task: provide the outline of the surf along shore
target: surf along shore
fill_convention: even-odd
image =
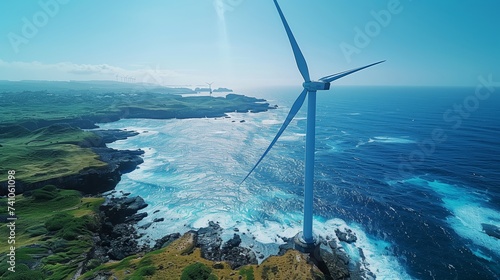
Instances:
[[[26,275],[33,279],[110,279],[140,279],[149,275],[153,279],[179,279],[182,273],[206,273],[229,279],[264,279],[269,278],[282,279],[299,276],[303,279],[335,279],[362,274],[350,263],[347,256],[337,244],[327,244],[332,250],[322,253],[327,261],[323,264],[314,263],[310,257],[292,249],[292,240],[286,240],[278,256],[266,259],[259,265],[254,251],[240,246],[241,240],[239,233],[226,242],[222,242],[220,226],[214,221],[204,228],[181,235],[173,232],[158,240],[153,247],[139,246],[136,223],[148,214],[137,212],[147,206],[142,198],[125,193],[112,193],[104,197],[100,194],[114,189],[122,174],[132,171],[143,162],[141,150],[117,150],[106,147],[108,143],[136,135],[134,131],[110,130],[83,131],[84,129],[97,128],[96,123],[111,122],[125,118],[151,118],[155,119],[225,117],[228,112],[261,112],[275,108],[264,100],[230,93],[224,97],[197,96],[183,97],[178,94],[193,93],[188,89],[163,89],[159,92],[136,92],[80,89],[76,90],[8,91],[4,89],[0,95],[7,105],[0,123],[0,175],[0,196],[8,195],[7,173],[13,169],[16,175],[15,196],[16,238],[14,264],[15,272],[9,269],[7,253],[13,250],[7,243],[1,246],[0,274],[4,280]],[[10,216],[7,197],[1,197],[0,220],[6,224]],[[343,232],[344,241],[355,242],[355,238]],[[9,236],[9,229],[2,226],[0,236]]]

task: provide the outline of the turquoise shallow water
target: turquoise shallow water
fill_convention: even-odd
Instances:
[[[348,227],[357,233],[358,241],[353,245],[343,244],[346,251],[354,258],[360,258],[358,248],[362,249],[366,259],[364,266],[382,279],[496,279],[500,272],[500,240],[484,233],[482,223],[500,227],[500,136],[499,95],[494,93],[484,100],[474,99],[474,88],[336,88],[331,92],[318,94],[315,190],[315,233],[330,239],[335,238],[334,229]],[[211,220],[219,221],[226,230],[225,238],[231,237],[235,227],[251,236],[242,240],[268,255],[275,253],[282,236],[291,237],[301,230],[305,113],[303,109],[267,157],[244,184],[238,185],[271,141],[298,92],[288,89],[264,89],[244,93],[268,99],[272,105],[279,104],[279,109],[263,113],[230,114],[231,118],[172,120],[129,119],[101,125],[101,128],[119,128],[139,131],[140,135],[109,145],[119,149],[144,149],[146,161],[134,172],[124,175],[117,189],[143,196],[149,205],[145,210],[149,215],[142,224],[161,216],[167,219],[164,223],[157,223],[145,232],[153,239],[174,232],[181,232],[204,226]]]

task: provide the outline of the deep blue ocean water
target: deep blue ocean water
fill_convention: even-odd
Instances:
[[[475,88],[440,88],[334,87],[330,92],[318,92],[315,185],[315,233],[327,239],[335,239],[334,228],[351,228],[359,238],[354,245],[342,244],[353,259],[360,259],[358,248],[362,249],[366,259],[363,266],[376,274],[378,279],[500,279],[500,239],[487,235],[483,229],[483,223],[500,228],[500,89],[476,95]],[[109,145],[117,149],[145,149],[145,162],[134,172],[124,175],[116,189],[144,197],[149,206],[145,210],[149,214],[142,224],[162,216],[166,222],[156,223],[144,232],[152,239],[174,232],[181,232],[204,226],[211,220],[218,221],[226,231],[225,238],[231,238],[235,227],[248,234],[242,240],[267,255],[276,253],[280,235],[290,237],[301,231],[306,104],[266,158],[243,185],[238,185],[273,138],[301,89],[265,89],[250,91],[243,94],[265,98],[280,108],[262,113],[231,113],[231,118],[174,120],[127,119],[101,125],[102,128],[119,128],[139,131],[140,135]]]

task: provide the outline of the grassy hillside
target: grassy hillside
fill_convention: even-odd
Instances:
[[[92,127],[95,122],[110,122],[125,118],[185,118],[221,116],[226,112],[264,111],[268,109],[268,104],[258,99],[231,94],[224,98],[204,96],[183,97],[175,94],[144,92],[109,92],[93,91],[91,86],[89,90],[49,91],[0,92],[3,107],[0,116],[0,174],[6,174],[7,170],[15,169],[19,180],[27,183],[33,183],[74,174],[86,168],[92,168],[105,166],[90,149],[83,148],[81,143],[97,141],[97,136],[71,127]],[[60,125],[66,123],[70,125]]]
[[[15,209],[17,217],[16,226],[16,273],[7,270],[6,254],[10,245],[5,242],[0,243],[0,279],[61,280],[71,279],[92,247],[92,232],[96,231],[98,226],[96,216],[99,207],[103,202],[104,198],[82,197],[78,192],[71,190],[60,190],[52,186],[47,186],[33,192],[29,197],[21,195],[16,198]],[[187,233],[164,248],[146,254],[134,255],[126,258],[121,261],[105,263],[82,275],[78,279],[88,279],[96,275],[108,275],[110,279],[125,279],[129,280],[146,279],[181,279],[187,275],[199,275],[205,273],[219,279],[324,279],[323,274],[309,262],[306,256],[294,250],[289,250],[285,255],[270,257],[259,265],[248,265],[234,271],[226,262],[213,262],[202,258],[200,249],[195,247],[192,233]],[[0,216],[6,217],[7,199],[3,197],[0,201]],[[8,236],[8,228],[3,225],[0,229],[0,236]],[[196,277],[187,279],[202,279]]]
[[[121,118],[138,117],[145,111],[152,111],[145,117],[152,118],[170,118],[199,117],[210,116],[216,113],[220,115],[226,112],[232,112],[236,111],[247,112],[248,110],[261,111],[267,110],[268,106],[258,99],[235,95],[229,95],[228,98],[201,96],[184,97],[174,94],[156,93],[150,92],[130,93],[116,92],[98,93],[91,91],[50,92],[46,91],[26,91],[24,92],[0,92],[0,96],[3,105],[0,117],[0,124],[6,125],[19,124],[32,127],[42,127],[45,122],[70,122],[76,120],[89,120],[93,122],[107,122],[117,120]]]
[[[182,97],[178,95],[143,92],[139,94],[133,93],[107,93],[103,94],[84,91],[71,91],[66,93],[32,92],[6,92],[0,94],[4,106],[0,115],[0,174],[6,174],[7,170],[15,169],[18,175],[18,179],[26,183],[33,183],[74,174],[86,168],[104,167],[104,163],[97,160],[97,155],[89,149],[81,147],[81,143],[98,141],[97,136],[60,123],[69,122],[73,127],[83,123],[88,126],[96,122],[106,122],[115,121],[121,118],[181,118],[215,116],[221,116],[226,112],[242,111],[240,112],[268,110],[268,104],[258,99],[233,94],[223,98],[217,98],[206,96]],[[31,132],[27,128],[31,129],[40,128]]]
[[[17,196],[14,207],[17,218],[16,223],[16,236],[15,240],[16,252],[16,273],[7,270],[6,255],[10,245],[5,242],[0,242],[0,279],[58,280],[69,279],[77,270],[79,262],[85,259],[86,253],[91,249],[92,241],[92,231],[96,230],[97,224],[96,214],[99,206],[105,200],[101,198],[82,198],[79,192],[71,190],[59,190],[52,186],[47,186],[33,192],[29,198],[22,195]],[[7,208],[7,198],[0,198],[0,215],[5,217]],[[3,225],[0,229],[0,236],[4,237],[9,236],[8,228]]]
[[[308,280],[317,279],[324,279],[324,275],[313,265],[308,261],[306,256],[295,250],[289,250],[284,256],[276,256],[268,258],[261,265],[249,265],[233,271],[228,263],[222,262],[214,262],[201,258],[201,249],[193,247],[193,237],[191,233],[187,233],[179,239],[175,241],[165,248],[151,252],[143,256],[131,256],[119,262],[109,263],[100,266],[95,269],[84,274],[80,279],[87,279],[101,272],[107,271],[113,274],[109,279],[114,279],[113,276],[118,279],[131,280],[146,279],[171,280],[186,279],[243,279],[250,280],[281,279],[285,280],[294,279]],[[201,271],[205,271],[208,275],[212,274],[213,278],[201,278],[204,273]],[[188,274],[195,275],[190,278],[183,278]],[[191,270],[189,274],[187,270]]]
[[[19,92],[44,90],[57,93],[72,91],[91,91],[95,93],[120,92],[127,93],[153,92],[175,94],[190,93],[194,93],[191,89],[179,87],[166,87],[148,83],[129,83],[125,82],[100,80],[80,81],[52,81],[34,80],[12,81],[0,80],[0,92]]]
[[[136,89],[122,83],[98,82],[79,83],[25,82],[10,82],[0,81],[0,97],[3,105],[0,117],[0,182],[6,182],[7,170],[15,170],[17,183],[32,184],[76,174],[88,168],[102,168],[106,166],[90,148],[101,141],[100,137],[75,127],[92,127],[94,123],[115,121],[124,118],[188,118],[221,116],[227,112],[259,112],[267,110],[269,106],[264,100],[231,94],[224,97],[197,96],[181,97],[178,93],[192,92],[187,89],[174,89],[149,87]],[[92,247],[92,233],[98,225],[95,217],[99,205],[103,202],[103,198],[82,198],[78,191],[57,189],[51,185],[16,197],[15,208],[16,220],[16,273],[7,272],[6,254],[11,244],[0,242],[0,279],[60,280],[71,279]],[[122,279],[179,279],[187,264],[203,263],[211,267],[214,263],[201,259],[199,250],[193,250],[191,241],[186,236],[165,249],[150,253],[141,258],[134,256],[117,263],[104,265],[95,270],[111,270]],[[237,279],[240,275],[249,279],[266,279],[267,275],[279,271],[281,266],[270,261],[269,266],[249,267],[239,271],[232,271],[227,264],[219,264],[214,274],[227,279]],[[301,271],[311,271],[311,266],[295,251],[290,258]],[[0,220],[6,221],[7,198],[0,198]],[[9,229],[1,223],[0,237],[9,237]],[[70,185],[63,187],[71,189]]]
[[[19,126],[13,126],[0,128],[0,174],[7,174],[7,170],[16,170],[16,179],[28,183],[32,183],[65,176],[77,173],[85,168],[94,167],[104,167],[106,164],[98,160],[98,156],[88,148],[82,148],[79,145],[86,141],[91,142],[99,141],[98,137],[92,133],[83,131],[66,125],[54,125],[31,132]]]

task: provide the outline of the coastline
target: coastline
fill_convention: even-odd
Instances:
[[[173,104],[167,103],[141,108],[141,104],[130,106],[123,105],[111,112],[86,113],[74,118],[58,118],[47,120],[39,117],[28,120],[22,116],[16,121],[5,120],[0,127],[0,134],[9,138],[17,138],[21,136],[31,137],[30,133],[37,137],[42,132],[53,138],[59,134],[70,132],[76,134],[81,132],[76,129],[95,129],[99,127],[95,123],[107,123],[126,118],[161,119],[176,119],[228,117],[226,113],[235,112],[250,112],[257,113],[276,108],[270,105],[263,99],[234,94],[228,94],[225,98],[200,96],[190,97],[181,97],[174,95],[158,95]],[[105,166],[94,167],[77,170],[68,176],[54,174],[50,179],[42,180],[18,180],[18,193],[39,188],[47,184],[55,185],[61,188],[67,188],[79,190],[85,193],[93,194],[105,192],[113,189],[120,180],[122,174],[134,170],[138,164],[142,163],[141,155],[144,151],[120,151],[107,148],[106,144],[132,136],[137,133],[117,130],[107,131],[98,130],[92,131],[93,137],[79,135],[67,143],[77,146],[81,149],[91,149],[93,154],[98,156]],[[3,184],[0,188],[0,195],[6,194],[6,188]],[[49,142],[51,146],[57,145],[55,139]],[[4,147],[0,152],[7,151],[9,147]],[[37,172],[45,174],[54,170]],[[43,92],[36,92],[30,94],[46,94]],[[8,153],[4,159],[8,162]],[[147,99],[142,102],[150,103]],[[41,142],[50,140],[36,140]],[[0,183],[6,183],[2,179]],[[99,189],[94,188],[99,185]],[[71,106],[71,103],[65,105]],[[15,154],[12,159],[16,158]]]
[[[355,245],[356,239],[355,233],[347,228],[342,230],[340,226],[336,228],[335,232],[331,232],[332,236],[322,239],[321,254],[321,260],[322,264],[320,264],[310,256],[296,251],[291,238],[281,237],[280,242],[276,245],[280,249],[274,254],[264,256],[260,251],[259,247],[252,232],[242,231],[235,228],[232,238],[222,237],[222,229],[217,220],[208,220],[208,225],[203,226],[180,233],[167,231],[167,235],[155,240],[150,239],[150,247],[143,247],[137,250],[139,255],[146,254],[153,248],[158,248],[158,244],[162,239],[171,241],[189,234],[193,234],[197,237],[199,232],[203,234],[208,231],[212,241],[198,242],[200,238],[195,238],[192,247],[200,248],[202,257],[208,260],[216,262],[225,261],[222,257],[225,244],[236,244],[238,255],[243,256],[248,260],[242,265],[253,265],[253,259],[257,267],[270,259],[284,256],[289,251],[293,251],[293,254],[299,254],[305,258],[309,264],[317,268],[323,275],[327,275],[325,279],[343,279],[350,276],[353,279],[372,279],[376,276],[367,268],[367,262],[360,247],[358,249],[361,255],[359,262],[350,259],[347,253],[338,242],[343,242]],[[143,211],[144,216],[137,220],[133,219],[135,224],[134,229],[129,235],[133,235],[138,236],[136,240],[141,239],[145,235],[144,230],[157,222],[164,223],[168,223],[169,217],[164,215],[154,216],[158,210],[148,214],[153,214],[150,219],[155,218],[153,223],[149,222],[140,226],[136,224],[149,215]],[[108,199],[119,199],[121,195],[125,197],[130,195],[129,191],[124,192],[115,190],[107,193]],[[253,240],[254,245],[249,245],[248,240]],[[142,234],[135,229],[141,229]],[[236,270],[239,266],[231,267]],[[138,248],[142,246],[137,245]]]
[[[89,195],[97,195],[99,198],[101,193],[113,190],[121,179],[121,175],[136,169],[143,161],[141,157],[145,153],[141,150],[119,150],[108,148],[106,144],[136,136],[137,132],[120,130],[92,130],[96,138],[89,138],[77,143],[79,147],[92,150],[107,166],[96,168],[88,168],[80,171],[76,174],[37,182],[24,184],[20,180],[19,189],[19,194],[31,195],[33,191],[37,190],[46,185],[54,185],[58,187],[77,190]],[[158,240],[156,245],[152,247],[139,246],[137,241],[141,236],[136,232],[137,223],[148,214],[136,212],[147,206],[140,197],[128,198],[124,196],[124,200],[116,199],[113,205],[127,204],[127,207],[118,206],[118,208],[129,212],[106,213],[106,209],[113,209],[114,205],[106,208],[114,198],[108,199],[100,206],[101,223],[98,231],[92,240],[92,248],[85,259],[79,264],[77,274],[85,272],[87,264],[105,263],[108,259],[120,260],[135,255],[143,255],[158,247],[181,238],[179,233],[171,233]],[[290,250],[289,244],[282,247],[278,256],[270,256],[263,260],[263,256],[258,256],[249,248],[240,246],[241,240],[239,233],[235,233],[232,239],[222,243],[220,227],[216,221],[210,221],[208,227],[185,233],[192,236],[188,239],[193,240],[191,247],[200,249],[202,258],[218,263],[230,261],[228,269],[234,270],[249,265],[257,265],[256,270],[259,266],[257,259],[264,263],[273,258],[286,255]],[[23,123],[36,131],[46,128],[51,131],[65,131],[76,125],[78,129],[95,127],[95,124],[89,125],[93,120],[83,118],[76,120],[65,120],[65,124],[61,125],[57,121],[51,122],[42,121]],[[176,115],[166,114],[156,118],[172,118],[217,117],[228,116],[224,113],[218,112],[209,113],[197,110],[194,114]],[[246,101],[257,100],[257,107],[248,106],[238,107],[243,112],[260,112],[265,105],[266,109],[273,109],[259,99],[231,95],[230,99],[242,99]],[[158,112],[145,110],[129,110],[127,117],[132,118],[139,117],[143,118]],[[343,257],[337,258],[332,262],[345,266],[341,269],[344,276],[348,274],[349,270],[347,257],[344,252]],[[308,269],[314,262],[307,256],[303,254],[302,258],[306,261]],[[123,217],[116,221],[111,222],[113,215]],[[318,275],[322,273],[317,267],[314,274]],[[114,113],[107,120],[111,121],[115,120]],[[299,258],[300,253],[292,250],[294,255]],[[285,268],[285,264],[278,261],[280,267]],[[223,108],[225,111],[234,109]],[[135,206],[129,209],[130,204]]]

